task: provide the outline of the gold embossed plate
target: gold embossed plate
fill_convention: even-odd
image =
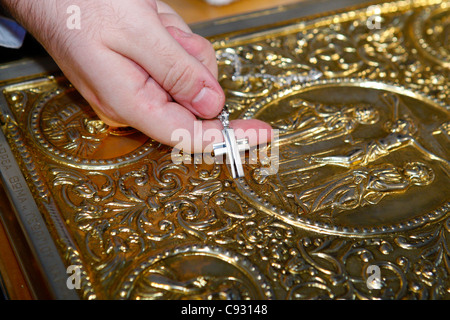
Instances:
[[[447,0],[379,2],[370,7],[362,6],[214,36],[210,38],[217,52],[221,83],[226,93],[232,118],[257,118],[268,122],[279,131],[280,140],[271,146],[279,149],[278,172],[265,176],[264,163],[245,164],[245,178],[233,180],[223,164],[173,164],[170,148],[157,143],[134,130],[116,130],[103,124],[65,78],[57,73],[4,81],[2,89],[2,131],[0,149],[2,181],[51,291],[57,298],[113,299],[450,299],[450,204],[449,26],[450,4]],[[80,289],[69,290],[66,269],[73,265],[81,271]],[[313,70],[323,75],[316,80],[299,81]]]

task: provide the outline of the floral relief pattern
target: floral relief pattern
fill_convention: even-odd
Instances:
[[[87,108],[90,119],[83,116],[84,105],[70,104],[64,94],[73,95],[73,88],[50,79],[44,87],[40,81],[34,89],[12,89],[4,93],[16,121],[2,118],[16,157],[20,159],[37,203],[55,202],[62,223],[73,238],[73,246],[61,244],[65,264],[82,264],[84,284],[80,291],[80,297],[106,299],[450,299],[450,203],[448,197],[448,150],[442,148],[449,139],[449,68],[445,58],[448,50],[431,50],[417,37],[425,31],[427,41],[449,42],[443,35],[450,22],[444,18],[450,7],[447,1],[389,2],[381,4],[381,27],[368,31],[366,8],[352,9],[351,13],[337,13],[266,30],[257,37],[235,35],[224,41],[221,37],[211,39],[216,49],[221,83],[225,90],[232,118],[261,117],[281,130],[280,172],[273,176],[263,176],[260,163],[246,167],[246,178],[234,181],[223,164],[173,163],[170,148],[148,141],[135,132],[117,134],[97,121]],[[118,158],[89,160],[96,151],[101,155],[106,140],[112,145],[125,140],[126,152]],[[370,270],[375,265],[380,271],[380,288],[369,288]],[[326,94],[354,98],[354,102],[338,101],[327,103],[319,101]],[[77,159],[59,156],[57,148],[82,155]],[[57,112],[66,115],[70,130],[61,126]],[[424,193],[430,197],[428,203],[417,198]],[[387,216],[389,210],[406,214]],[[32,169],[27,164],[36,162]]]

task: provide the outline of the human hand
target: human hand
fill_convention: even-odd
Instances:
[[[44,46],[66,76],[93,108],[101,120],[111,126],[130,126],[165,144],[200,153],[212,142],[204,140],[204,132],[216,129],[215,142],[223,141],[221,123],[217,120],[199,120],[217,117],[225,102],[225,95],[217,80],[218,72],[215,53],[209,41],[193,33],[184,21],[164,2],[153,0],[43,0],[38,1],[20,0],[0,0],[23,26]],[[270,140],[271,130],[269,125],[257,120],[235,120],[230,123],[237,133],[237,139],[242,139],[247,129],[265,132]],[[67,24],[67,8],[72,5],[79,6],[81,15],[80,29],[68,29]],[[172,132],[181,129],[190,134],[190,138],[180,143],[172,138]],[[251,145],[266,142],[265,136],[249,136]]]

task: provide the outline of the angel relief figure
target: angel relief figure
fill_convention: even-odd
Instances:
[[[417,138],[419,134],[417,125],[416,125],[410,112],[408,112],[408,106],[404,105],[406,108],[405,112],[400,115],[399,109],[401,101],[397,95],[391,93],[387,93],[382,96],[386,101],[391,101],[394,114],[393,121],[388,121],[385,126],[388,133],[385,137],[358,144],[345,154],[318,156],[312,155],[309,160],[314,166],[321,165],[332,165],[350,168],[356,166],[365,166],[395,151],[408,147],[412,147],[431,160],[439,162],[448,173],[450,173],[450,161],[437,153],[428,149],[421,144]],[[434,144],[436,150],[443,150],[436,144]],[[434,130],[433,134],[438,132]],[[442,128],[440,132],[445,130]],[[440,127],[445,127],[445,124]]]
[[[294,142],[297,144],[310,144],[343,136],[347,136],[347,140],[351,140],[350,134],[355,130],[358,125],[368,125],[377,123],[379,119],[379,112],[373,106],[365,104],[357,105],[346,105],[340,106],[317,103],[313,103],[299,99],[291,101],[292,108],[298,108],[298,112],[286,119],[282,119],[271,123],[274,128],[281,130],[280,139],[280,143],[289,142]]]
[[[289,147],[292,145],[309,145],[323,141],[330,140],[337,138],[344,138],[344,141],[353,143],[352,133],[359,125],[372,125],[378,123],[381,114],[377,108],[368,104],[346,105],[330,105],[318,103],[314,103],[300,99],[290,101],[290,105],[299,111],[286,119],[281,119],[271,123],[272,127],[280,130],[279,140],[277,142],[280,146],[279,172],[276,176],[274,183],[292,189],[307,183],[308,179],[315,174],[306,172],[322,165],[315,163],[312,165],[305,160],[305,155],[294,148]],[[257,169],[253,171],[253,178],[259,184],[265,184],[270,177],[264,174],[264,170]],[[294,168],[284,169],[285,165],[294,163],[292,162],[296,162],[303,168]]]
[[[402,168],[391,165],[378,166],[371,169],[362,168],[354,169],[343,175],[332,178],[316,186],[297,193],[287,193],[287,198],[293,198],[295,203],[300,209],[300,214],[312,214],[316,213],[332,216],[340,212],[379,203],[386,196],[406,191],[413,186],[424,186],[430,184],[435,178],[434,172],[428,165],[418,162],[408,162]]]
[[[428,163],[422,160],[424,163],[412,160],[402,167],[388,162],[382,163],[380,160],[393,153],[398,152],[408,147],[414,149],[423,155],[425,159],[438,164],[450,175],[450,163],[445,157],[442,146],[428,138],[438,135],[444,136],[447,131],[446,123],[426,126],[420,123],[408,106],[394,93],[382,93],[379,97],[392,115],[382,128],[387,132],[385,136],[349,143],[340,144],[340,147],[332,150],[324,149],[308,154],[304,153],[305,148],[300,148],[302,139],[308,135],[314,138],[303,141],[317,141],[315,137],[326,139],[350,133],[356,122],[355,116],[358,109],[354,107],[335,109],[335,113],[325,116],[322,105],[309,106],[300,111],[299,115],[286,121],[277,122],[278,128],[285,130],[284,134],[294,137],[299,132],[299,139],[286,140],[285,149],[291,152],[285,156],[281,147],[279,170],[276,175],[261,177],[261,171],[254,170],[252,178],[264,188],[271,188],[270,193],[287,208],[297,210],[299,214],[331,214],[364,206],[377,204],[384,198],[391,195],[405,192],[413,186],[424,186],[433,182],[435,173]],[[329,129],[338,127],[327,126],[340,117],[347,120],[347,126],[341,126],[339,130],[334,131]],[[336,166],[344,168],[339,174],[328,176],[322,168]],[[369,112],[370,117],[365,119],[375,121],[374,113]],[[313,114],[322,116],[316,119],[312,119]],[[306,115],[311,112],[311,118]],[[344,113],[348,117],[341,117]],[[426,145],[420,142],[425,141]]]

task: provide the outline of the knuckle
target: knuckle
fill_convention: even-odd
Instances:
[[[215,51],[210,41],[203,37],[198,35],[194,35],[196,51],[197,54],[200,54],[204,56],[211,56],[211,55],[215,57]]]
[[[198,36],[200,45],[201,45],[204,50],[211,52],[215,52],[213,46],[211,42],[205,38],[200,36]]]
[[[191,83],[195,73],[195,71],[193,67],[186,63],[175,62],[170,68],[165,77],[162,83],[163,88],[169,92],[170,94],[175,95],[179,94],[188,89],[189,85],[187,84]]]
[[[109,108],[103,108],[100,110],[96,110],[96,113],[100,120],[101,120],[106,124],[113,127],[118,126],[122,126],[127,125],[126,121],[119,116],[118,116],[116,112]]]
[[[125,120],[121,117],[111,105],[107,103],[102,101],[96,97],[91,97],[89,102],[99,119],[109,126],[118,126],[127,125]]]
[[[159,111],[160,113],[161,109],[162,108],[158,108],[158,104],[151,100],[150,101],[146,101],[138,104],[134,106],[133,110],[134,114],[139,115],[144,117],[148,115],[151,115],[156,116]]]
[[[193,55],[204,65],[213,73],[213,75],[217,76],[217,61],[216,52],[213,46],[210,41],[205,38],[195,34],[196,41],[195,39],[195,50],[193,50]]]

